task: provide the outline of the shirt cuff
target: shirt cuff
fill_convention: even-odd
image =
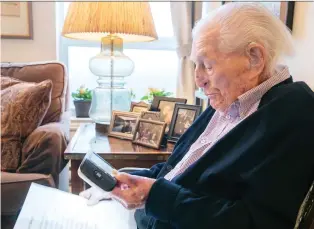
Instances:
[[[159,220],[164,221],[169,221],[171,220],[173,211],[175,207],[175,202],[178,194],[181,188],[180,186],[169,181],[163,178],[161,178],[156,180],[156,181],[151,188],[148,197],[146,201],[145,208],[146,215],[151,216]]]

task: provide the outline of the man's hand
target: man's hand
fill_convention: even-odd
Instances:
[[[143,177],[132,175],[125,173],[115,173],[115,178],[116,178],[118,182],[116,186],[112,191],[111,193],[113,198],[120,202],[125,208],[130,209],[141,208],[143,207],[153,184],[156,180],[154,179]]]

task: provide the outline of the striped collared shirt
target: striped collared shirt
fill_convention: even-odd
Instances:
[[[191,146],[189,150],[179,163],[175,166],[176,167],[167,174],[164,179],[171,180],[176,176],[182,173],[192,164],[196,161],[216,143],[220,139],[247,117],[255,112],[258,108],[261,99],[264,94],[270,89],[274,86],[282,82],[290,77],[290,74],[287,66],[278,65],[272,77],[238,97],[238,99],[233,103],[230,106],[225,113],[216,111],[204,131],[199,137]]]

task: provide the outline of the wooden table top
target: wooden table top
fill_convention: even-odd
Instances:
[[[83,159],[86,153],[92,151],[97,153],[105,159],[128,159],[132,160],[136,159],[143,160],[148,160],[152,159],[156,160],[166,160],[172,152],[174,144],[168,142],[167,148],[155,149],[135,144],[133,144],[131,140],[123,140],[118,138],[110,137],[100,131],[96,130],[94,123],[85,123],[80,125],[80,126],[73,137],[64,153],[64,158],[72,160],[79,160]]]

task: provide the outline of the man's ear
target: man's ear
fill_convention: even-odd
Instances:
[[[247,46],[246,53],[247,57],[248,57],[250,64],[250,69],[255,68],[255,70],[256,70],[261,73],[263,71],[265,63],[265,48],[261,45],[257,43],[253,42],[252,42]]]

